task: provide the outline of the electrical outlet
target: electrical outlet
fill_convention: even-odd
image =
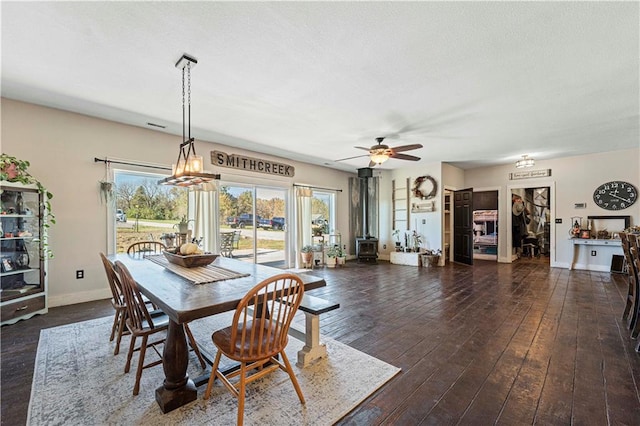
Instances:
[[[591,250],[591,256],[596,256],[596,250]]]
[[[385,243],[383,246],[383,249],[386,249],[387,248]]]
[[[422,222],[423,225],[426,224],[426,218],[425,220],[423,217]]]
[[[83,279],[84,277],[84,270],[77,270],[76,273],[76,279]]]
[[[556,224],[562,224],[562,218],[556,218],[555,221]]]

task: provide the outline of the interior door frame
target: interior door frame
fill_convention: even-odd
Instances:
[[[503,204],[507,213],[505,233],[507,237],[506,239],[507,257],[507,263],[512,263],[514,259],[512,255],[513,247],[511,239],[512,220],[511,209],[511,194],[514,189],[534,189],[544,187],[549,187],[549,199],[550,203],[549,212],[550,216],[549,220],[550,224],[550,253],[549,251],[550,267],[556,266],[556,231],[555,212],[556,200],[555,198],[556,184],[555,180],[546,179],[542,180],[537,180],[525,179],[527,180],[513,181],[507,187],[507,195],[504,199]]]

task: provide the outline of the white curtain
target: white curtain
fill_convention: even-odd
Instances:
[[[215,185],[208,183],[195,188],[189,191],[189,219],[193,221],[193,232],[192,236],[197,239],[202,238],[202,249],[207,252],[218,253],[217,213],[217,193]]]
[[[313,195],[311,188],[305,187],[298,187],[296,193],[296,210],[295,214],[296,220],[296,246],[295,250],[296,254],[296,259],[295,263],[296,267],[301,267],[301,260],[298,254],[303,246],[312,244],[312,232],[311,228],[312,218],[311,199]]]

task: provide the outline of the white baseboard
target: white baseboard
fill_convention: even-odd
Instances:
[[[111,298],[111,293],[109,288],[102,289],[82,292],[51,296],[48,299],[48,306],[50,307],[62,306],[86,302]]]

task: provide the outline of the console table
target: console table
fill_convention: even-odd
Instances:
[[[573,252],[573,257],[570,265],[569,266],[569,270],[572,270],[578,259],[579,255],[580,247],[606,246],[615,247],[622,247],[621,239],[588,239],[572,238],[571,240],[573,244],[574,251]]]

